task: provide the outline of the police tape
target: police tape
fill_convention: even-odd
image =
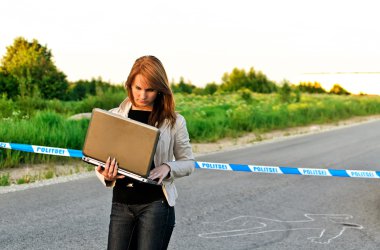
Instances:
[[[297,175],[317,176],[336,177],[341,177],[364,178],[380,178],[380,171],[349,170],[333,169],[302,168],[285,167],[277,166],[263,166],[253,165],[231,164],[220,163],[200,162],[195,162],[195,167],[201,169],[208,169],[230,171],[248,172],[259,173]]]
[[[376,179],[380,178],[380,171],[352,170],[332,169],[310,168],[300,168],[276,166],[245,165],[241,164],[216,163],[195,161],[195,168],[202,169],[230,171],[247,172],[260,173],[275,174],[298,175],[315,176],[338,177],[365,178],[372,178]],[[23,151],[26,152],[44,154],[77,158],[82,158],[83,156],[82,151],[70,149],[51,147],[22,144],[0,142],[0,148]]]
[[[26,152],[43,154],[61,156],[71,157],[76,158],[80,158],[83,156],[82,151],[78,150],[60,148],[52,147],[40,146],[24,144],[10,143],[0,142],[0,148],[4,148],[9,149],[22,151]]]

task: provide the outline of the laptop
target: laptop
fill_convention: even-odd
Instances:
[[[154,156],[159,136],[159,132],[158,128],[104,110],[94,107],[82,151],[83,155],[82,160],[90,164],[104,167],[108,157],[115,158],[118,163],[118,173],[142,182],[156,185],[160,185],[155,181],[147,178],[149,175],[151,166]]]

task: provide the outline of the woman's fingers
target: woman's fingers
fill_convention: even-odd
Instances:
[[[103,169],[99,166],[98,166],[97,170],[104,176],[106,180],[111,181],[115,181],[113,180],[125,178],[125,176],[123,175],[118,175],[118,164],[115,158],[112,159],[112,161],[111,161],[111,157],[109,157],[106,162],[104,168],[104,170],[100,171],[99,170],[99,169]]]
[[[155,168],[151,171],[149,176],[148,178],[153,180],[158,179],[158,181],[159,185],[166,176],[167,176],[170,171],[170,167],[168,165],[164,164],[160,166],[156,168]]]
[[[104,169],[102,173],[103,175],[103,176],[107,177],[109,173],[110,163],[110,157],[108,157],[107,161],[105,163]]]
[[[125,175],[118,174],[118,164],[116,161],[114,170],[113,174],[113,178],[116,179],[120,179],[125,178]]]
[[[113,164],[115,160],[115,157],[112,162],[110,157],[109,156],[105,163],[103,172],[102,173],[102,174],[106,180],[111,181],[112,181],[113,169],[114,168]]]
[[[116,179],[121,179],[125,178],[125,175],[118,175],[117,174]]]
[[[112,176],[114,179],[117,175],[118,173],[118,164],[116,161],[115,163]]]
[[[109,166],[108,174],[108,178],[113,178],[113,175],[115,167],[116,160],[114,157]]]
[[[97,165],[96,171],[98,171],[101,175],[103,172],[103,168],[99,165],[98,167]]]

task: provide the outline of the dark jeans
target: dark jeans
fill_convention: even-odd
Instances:
[[[112,207],[110,219],[108,242],[108,250],[125,249],[138,249],[142,250],[167,249],[174,226],[175,222],[175,216],[174,207],[170,207],[165,200],[160,200],[145,204],[130,205],[119,203],[112,203]]]

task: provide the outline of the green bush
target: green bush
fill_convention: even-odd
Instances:
[[[0,186],[9,186],[10,184],[10,178],[9,174],[2,174],[4,175],[0,175]]]

